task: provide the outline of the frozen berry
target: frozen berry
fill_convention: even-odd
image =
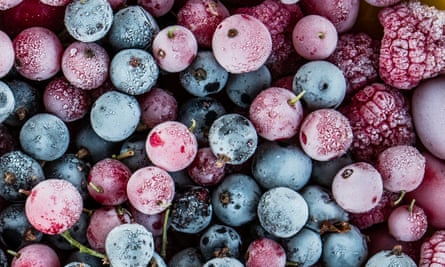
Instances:
[[[424,240],[421,246],[420,258],[419,263],[419,267],[439,266],[442,265],[445,260],[444,252],[445,252],[444,248],[445,244],[445,230],[436,230],[431,236]]]
[[[402,0],[365,0],[367,3],[373,6],[380,7],[384,7],[393,5],[398,3]]]
[[[327,60],[339,67],[342,71],[347,81],[347,94],[351,95],[355,91],[373,82],[377,81],[378,77],[378,73],[379,51],[380,45],[379,41],[372,39],[368,34],[361,32],[357,33],[348,33],[340,35],[337,44],[336,48],[329,58]]]
[[[414,205],[414,201],[409,205],[403,205],[396,208],[392,211],[388,218],[388,228],[391,235],[397,240],[408,242],[416,241],[421,239],[427,231],[428,223],[426,215],[423,209],[419,205]]]
[[[13,46],[12,41],[8,35],[2,31],[0,29],[0,51],[2,51],[1,55],[0,56],[0,78],[4,77],[12,68],[14,64],[14,50]]]
[[[146,10],[152,15],[155,17],[160,17],[166,14],[171,10],[173,6],[175,1],[173,0],[138,0],[137,3]]]
[[[272,50],[272,41],[270,33],[266,26],[259,20],[252,16],[244,14],[234,14],[224,19],[218,26],[213,34],[212,43],[212,49],[216,59],[229,73],[239,73],[250,72],[259,69],[266,61],[270,55]]]
[[[299,20],[294,27],[292,35],[293,46],[299,55],[309,60],[316,60],[325,59],[331,55],[335,49],[337,44],[338,38],[337,30],[330,20],[322,16],[316,15],[307,15]]]
[[[0,82],[0,124],[4,121],[10,116],[13,111],[15,107],[15,98],[13,92],[9,86],[5,83],[1,81]]]
[[[0,3],[0,10],[6,10],[12,8],[16,6],[22,2],[24,1],[22,0],[1,0]]]
[[[404,144],[409,145],[413,144],[415,139],[412,118],[409,110],[410,106],[405,95],[393,88],[387,85],[379,83],[375,83],[365,87],[360,90],[351,98],[351,102],[342,107],[340,111],[349,119],[353,131],[354,139],[351,148],[354,155],[358,159],[368,161],[375,161],[378,154],[385,149],[391,146]]]
[[[417,1],[410,1],[408,2],[403,2],[397,5],[385,8],[379,13],[379,20],[384,28],[384,35],[381,42],[379,65],[379,74],[386,84],[402,89],[411,89],[418,85],[422,80],[434,77],[444,71],[445,67],[445,36],[442,31],[445,25],[445,12],[439,10],[434,7],[430,7]]]

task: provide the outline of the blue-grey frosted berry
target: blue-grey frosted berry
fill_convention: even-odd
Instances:
[[[367,242],[365,237],[356,226],[350,225],[350,230],[339,232],[326,233],[322,236],[323,248],[321,259],[325,267],[351,267],[362,266],[365,262],[367,258],[368,252]]]
[[[286,187],[275,187],[263,193],[260,199],[257,209],[258,218],[262,227],[267,231],[277,237],[286,238],[293,236],[299,232],[307,222],[309,213],[308,206],[305,200],[298,192]]]
[[[155,251],[154,250],[153,255],[148,266],[165,267],[167,267],[167,265],[164,259]]]
[[[365,267],[416,267],[417,265],[415,261],[411,257],[404,253],[396,247],[392,250],[382,250],[376,253],[369,258],[366,263]]]
[[[5,124],[13,126],[20,126],[30,117],[38,113],[38,112],[41,107],[41,95],[37,89],[32,86],[27,82],[20,80],[14,80],[6,81],[6,83],[11,89],[13,93],[15,101],[15,106],[13,111],[10,115],[4,122]]]
[[[322,223],[325,221],[333,221],[337,222],[346,221],[349,219],[348,213],[335,202],[332,198],[329,192],[326,188],[316,185],[308,185],[300,191],[302,196],[305,200],[308,206],[309,210],[309,218],[307,222],[306,227],[318,232],[321,228]]]
[[[151,45],[154,37],[160,30],[156,21],[152,15],[141,6],[133,5],[121,9],[116,12],[114,16],[113,23],[107,35],[108,42],[113,49],[117,51],[128,48],[148,49]]]
[[[324,187],[329,188],[331,187],[332,181],[335,176],[339,170],[349,164],[353,163],[353,159],[351,153],[346,153],[341,156],[328,161],[321,161],[313,160],[313,165],[311,177],[311,182],[313,182]]]
[[[81,0],[73,0],[66,6],[64,20],[65,27],[70,35],[76,40],[84,42],[94,42],[99,40],[106,36],[111,27],[113,20],[113,10],[108,0],[87,0],[89,1]]]
[[[235,229],[231,227],[223,225],[218,224],[214,224],[207,228],[200,238],[200,250],[205,260],[208,260],[217,256],[221,256],[221,255],[233,257],[238,258],[241,248],[242,242],[241,237]]]
[[[131,95],[140,95],[149,92],[156,83],[159,75],[159,69],[153,56],[147,51],[140,49],[124,49],[117,53],[112,59],[110,65],[110,79],[112,83],[118,90]]]
[[[173,255],[170,259],[168,263],[168,267],[185,267],[183,266],[192,267],[201,267],[203,264],[204,260],[202,254],[201,254],[199,249],[194,247],[190,247],[183,249]]]
[[[91,109],[90,118],[92,128],[96,134],[105,140],[115,142],[124,140],[134,133],[140,120],[141,112],[140,107],[135,97],[115,91],[109,91],[98,98],[94,103]]]
[[[248,108],[255,97],[263,90],[271,86],[272,79],[271,74],[268,68],[264,65],[257,70],[250,72],[238,74],[230,74],[226,85],[225,90],[230,100],[236,105],[243,108]]]
[[[11,114],[14,109],[15,105],[15,100],[13,92],[7,84],[1,81],[0,82],[0,123],[1,123],[7,119]]]
[[[322,252],[322,242],[320,234],[311,230],[307,228],[303,228],[302,230],[295,235],[289,238],[282,241],[285,252],[286,250],[287,261],[295,263],[300,267],[306,267],[313,266],[320,259]]]
[[[221,116],[212,123],[209,132],[209,144],[212,151],[221,161],[230,164],[241,164],[247,161],[254,153],[257,147],[258,139],[257,133],[251,121],[242,115],[234,113],[230,113]]]
[[[341,70],[335,65],[327,61],[321,60],[317,60],[306,63],[300,67],[294,77],[293,84],[293,89],[294,93],[298,94],[305,90],[302,100],[307,108],[311,110],[326,108],[337,108],[342,102],[345,96],[346,90],[346,80]]]
[[[312,160],[299,148],[297,146],[283,143],[273,142],[265,142],[259,145],[253,157],[251,168],[253,176],[258,183],[263,187],[269,189],[281,186],[288,187],[296,191],[301,189],[309,180],[312,169]]]
[[[25,152],[38,160],[51,161],[60,157],[67,151],[70,141],[70,133],[65,123],[61,119],[54,115],[46,113],[40,113],[33,116],[26,121],[21,128],[19,138],[22,149]]]
[[[238,173],[226,176],[220,184],[216,187],[212,193],[212,202],[214,209],[214,214],[224,223],[231,226],[240,226],[249,222],[256,218],[256,211],[259,200],[262,193],[261,189],[253,178],[245,174]]]
[[[181,84],[186,91],[195,96],[201,97],[220,92],[226,85],[229,75],[227,71],[217,62],[212,52],[210,51],[200,51],[190,66],[179,74]]]
[[[219,258],[215,258],[208,260],[210,261],[205,262],[203,266],[201,267],[244,267],[244,264],[240,262],[237,258],[231,257],[223,257]]]

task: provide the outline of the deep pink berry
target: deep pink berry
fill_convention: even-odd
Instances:
[[[424,240],[421,246],[419,265],[421,267],[442,266],[445,262],[445,230],[436,230],[431,236]]]
[[[265,238],[261,238],[255,240],[250,243],[247,249],[246,256],[246,267],[260,267],[264,266],[273,267],[284,267],[286,264],[286,254],[284,248],[277,242],[271,239]]]
[[[416,241],[421,239],[425,234],[427,230],[428,226],[427,216],[424,211],[421,207],[413,203],[410,205],[403,205],[396,208],[392,211],[388,218],[388,228],[391,235],[397,240],[408,242]]]
[[[211,47],[211,42],[213,34],[217,26],[222,20],[230,15],[229,11],[222,2],[215,0],[188,0],[179,10],[177,16],[178,24],[188,28],[195,36],[199,46],[209,48]]]
[[[15,67],[20,74],[26,78],[39,81],[48,79],[54,76],[61,68],[60,62],[63,51],[62,45],[56,34],[49,29],[42,27],[33,27],[25,29],[14,38],[13,43],[15,54]]]
[[[141,121],[149,128],[153,128],[158,124],[167,121],[172,120],[176,120],[178,113],[178,105],[177,101],[173,95],[169,92],[163,89],[157,87],[153,87],[149,92],[143,94],[138,97],[138,101],[141,107],[142,114],[141,115]]]
[[[445,35],[443,34],[445,25],[445,12],[429,6],[422,4],[418,1],[404,1],[400,4],[382,9],[378,17],[384,29],[384,35],[381,41],[379,64],[379,74],[386,84],[402,89],[411,89],[418,85],[420,81],[436,76],[445,70]]]
[[[196,156],[192,163],[187,167],[187,172],[192,180],[199,185],[208,186],[216,185],[224,178],[226,174],[225,169],[225,165],[218,164],[218,159],[209,147],[201,147],[198,151]]]
[[[350,102],[339,110],[349,119],[353,131],[354,139],[351,148],[352,152],[358,159],[368,161],[375,161],[378,154],[385,149],[391,146],[398,145],[413,145],[415,136],[409,103],[404,95],[399,91],[387,85],[379,83],[375,83],[365,87],[360,90],[352,97]]]
[[[137,3],[150,13],[152,15],[155,17],[160,17],[168,13],[172,8],[174,4],[174,0],[138,0]]]
[[[373,39],[365,33],[359,32],[361,33],[347,33],[340,35],[335,50],[327,60],[339,67],[342,71],[347,81],[347,94],[349,95],[361,88],[373,82],[376,82],[378,78],[378,69],[379,51],[380,45],[379,41]]]

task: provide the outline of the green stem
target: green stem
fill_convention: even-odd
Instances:
[[[396,200],[395,200],[394,204],[395,206],[400,204],[406,194],[406,191],[402,190],[401,192],[400,190],[400,195],[398,199]]]
[[[293,98],[288,100],[288,104],[292,106],[294,105],[302,98],[306,91],[304,90],[302,91],[297,95]]]
[[[166,250],[168,241],[167,239],[167,235],[168,221],[170,212],[170,208],[167,208],[164,214],[163,228],[162,233],[162,242],[160,255],[164,258],[166,258]]]
[[[78,241],[74,239],[71,235],[68,230],[67,230],[60,234],[71,246],[78,248],[81,253],[85,253],[98,258],[102,259],[103,261],[107,261],[107,259],[106,255],[89,248],[82,244]]]

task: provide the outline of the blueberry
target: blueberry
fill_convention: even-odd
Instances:
[[[177,252],[171,257],[168,263],[168,267],[181,267],[185,266],[190,267],[201,267],[203,264],[204,260],[202,254],[201,254],[199,249],[194,247],[188,247]]]
[[[13,93],[15,101],[15,106],[13,111],[10,115],[4,122],[6,124],[12,126],[21,126],[29,118],[38,113],[41,107],[41,94],[36,88],[32,86],[27,82],[20,80],[16,79],[14,80],[6,81],[6,83],[11,89]]]
[[[404,253],[397,246],[392,250],[383,250],[379,251],[370,257],[367,261],[365,267],[389,267],[393,266],[416,267],[417,265],[415,261],[411,257]]]
[[[85,245],[87,245],[87,241],[86,232],[89,222],[89,215],[86,213],[81,213],[79,220],[68,230],[71,236],[76,240],[81,243]],[[67,242],[65,238],[60,235],[45,235],[46,239],[50,244],[59,249],[64,250],[70,250],[74,247],[69,243]]]
[[[302,196],[305,200],[309,208],[309,219],[307,222],[306,227],[307,227],[315,231],[320,231],[322,223],[325,221],[347,221],[349,217],[348,213],[337,204],[332,198],[328,190],[327,189],[317,185],[309,185],[305,187],[300,191]]]
[[[241,238],[237,231],[233,228],[228,226],[217,224],[213,224],[201,235],[200,240],[200,250],[205,260],[208,260],[215,257],[225,256],[238,258],[240,252],[242,241],[241,243]]]
[[[149,92],[156,83],[159,75],[159,69],[152,55],[148,52],[141,49],[130,48],[128,49],[124,49],[115,54],[110,63],[110,80],[117,89],[125,93],[132,95],[140,95]]]
[[[322,252],[322,241],[319,233],[313,231],[307,228],[303,228],[302,230],[295,235],[287,239],[282,240],[283,246],[286,252],[287,260],[291,262],[295,263],[299,266],[303,267],[312,266],[320,259]]]
[[[28,119],[23,125],[20,131],[19,139],[23,150],[36,159],[48,161],[54,160],[62,156],[67,151],[70,140],[70,134],[67,126],[61,119],[54,115],[46,113],[39,113]]]
[[[108,0],[103,0],[87,1],[81,0],[73,0],[66,6],[64,18],[64,22],[66,29],[70,35],[78,41],[87,42],[94,42],[99,40],[106,36],[111,27],[113,20],[113,11]]]
[[[248,108],[250,104],[256,96],[263,90],[271,86],[272,79],[271,74],[268,68],[264,65],[257,70],[245,73],[237,74],[230,73],[225,89],[225,90],[230,100],[236,105],[243,108]]]
[[[0,82],[0,124],[4,121],[10,116],[14,109],[15,105],[15,100],[14,95],[10,87],[5,83],[1,81]]]
[[[301,189],[309,180],[312,169],[312,160],[301,149],[294,145],[276,142],[265,142],[259,145],[253,157],[251,168],[253,177],[263,187],[269,189],[280,186],[285,186],[297,191]]]
[[[306,223],[308,219],[308,206],[305,200],[298,192],[286,187],[275,187],[265,192],[261,197],[257,208],[257,212],[259,220],[264,229],[277,237],[286,238],[290,237],[298,233]]]
[[[303,64],[298,70],[294,77],[293,84],[293,91],[297,95],[303,91],[305,91],[302,99],[306,107],[310,110],[325,108],[337,108],[342,102],[345,96],[346,90],[346,80],[341,70],[335,65],[327,61],[321,60],[316,60]]]
[[[237,258],[231,257],[223,257],[219,258],[214,258],[209,260],[202,265],[202,267],[244,267],[244,263],[243,265]]]
[[[117,11],[114,16],[113,22],[107,36],[107,40],[112,48],[117,51],[128,48],[148,49],[151,45],[154,37],[159,31],[159,27],[153,16],[141,6],[128,6]]]
[[[212,52],[210,51],[200,51],[191,65],[179,74],[180,76],[180,83],[186,91],[195,96],[201,97],[220,92],[225,86],[227,82],[229,74],[216,60]]]
[[[94,103],[91,109],[90,118],[92,128],[96,134],[105,140],[115,142],[124,140],[134,133],[140,120],[141,114],[140,107],[135,97],[115,91],[109,91],[98,98]]]
[[[214,121],[218,118],[226,113],[224,106],[216,99],[209,96],[203,97],[193,97],[185,101],[180,105],[178,115],[178,120],[186,125],[191,125],[194,119],[195,125],[193,131],[196,137],[198,142],[201,146],[208,145],[208,133],[211,126]]]
[[[262,193],[259,186],[252,177],[244,174],[232,174],[225,177],[221,183],[216,187],[212,193],[212,204],[214,208],[214,214],[224,223],[230,226],[240,226],[249,222],[256,218],[256,210],[259,199]]]
[[[323,244],[323,248],[321,260],[326,267],[342,267],[351,266],[349,267],[361,266],[366,261],[368,250],[366,239],[357,227],[350,225],[350,229],[342,232],[325,233],[322,238]]]

